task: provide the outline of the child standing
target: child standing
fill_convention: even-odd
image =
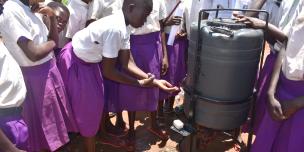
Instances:
[[[301,130],[304,126],[303,116],[304,114],[303,107],[304,109],[304,96],[303,92],[304,84],[303,77],[304,73],[303,62],[304,58],[303,54],[304,50],[304,42],[302,38],[304,33],[304,22],[303,1],[301,1],[298,6],[298,12],[300,12],[292,27],[286,49],[286,53],[284,47],[282,49],[279,53],[275,63],[273,72],[272,73],[270,85],[267,94],[267,102],[269,106],[269,111],[264,113],[260,126],[256,134],[256,138],[251,151],[256,152],[260,151],[271,152],[273,151],[278,152],[299,152],[303,151],[304,147],[302,143],[304,139],[304,135]]]
[[[121,110],[118,110],[117,104],[116,104],[118,99],[117,98],[118,87],[119,83],[105,78],[104,80],[105,94],[105,100],[104,119],[104,123],[102,123],[101,130],[102,134],[111,133],[109,134],[115,135],[119,135],[119,136],[124,134],[126,129],[125,123],[124,123]],[[87,24],[89,24],[99,19],[110,15],[114,13],[122,8],[122,1],[120,0],[93,0],[93,1],[90,6],[88,14],[88,19]],[[111,123],[110,119],[109,112],[115,112],[117,117],[115,126]],[[118,139],[109,139],[112,140],[111,142],[103,141],[103,143],[110,143],[114,141],[118,141]],[[119,68],[119,65],[116,66]]]
[[[154,74],[156,78],[160,78],[160,74],[164,74],[167,72],[168,64],[166,47],[165,36],[163,31],[161,25],[162,20],[166,17],[166,10],[165,5],[163,0],[153,0],[153,9],[146,22],[141,28],[133,29],[132,28],[130,40],[131,47],[131,51],[136,65],[145,72]],[[162,130],[159,127],[156,123],[156,114],[159,98],[159,90],[156,88],[142,88],[133,86],[123,85],[119,85],[119,104],[123,110],[127,110],[129,117],[129,126],[130,126],[128,134],[130,144],[134,149],[135,145],[135,132],[134,127],[135,117],[136,111],[146,111],[151,112],[151,128],[148,129],[149,131],[163,140],[168,139],[168,135]]]
[[[285,36],[289,33],[293,23],[295,19],[298,15],[298,11],[296,10],[298,6],[300,1],[296,0],[283,0],[277,12],[271,12],[271,14],[275,14],[277,15],[272,18],[270,24],[271,22],[270,28],[271,26],[275,26],[279,29],[274,33],[268,32],[267,41],[270,45],[271,50],[264,63],[264,65],[261,71],[260,77],[258,79],[256,87],[257,88],[256,111],[256,115],[255,122],[254,131],[257,131],[259,127],[264,115],[266,111],[267,95],[267,91],[269,87],[270,83],[270,80],[274,66],[274,64],[282,43],[283,42],[287,40],[287,36]],[[257,3],[260,1],[264,1],[265,3],[265,0],[259,0]],[[276,9],[272,10],[276,11]]]
[[[9,140],[4,141],[0,141],[0,143],[6,144],[4,145],[0,144],[0,151],[5,151],[9,149],[14,149],[18,148],[23,150],[27,150],[28,129],[21,115],[21,106],[25,98],[26,93],[26,89],[23,78],[22,73],[18,64],[12,57],[0,39],[0,65],[1,69],[0,74],[0,90],[1,94],[0,99],[0,131],[2,136],[6,136]],[[0,22],[2,22],[1,18]]]
[[[186,69],[185,56],[187,52],[186,51],[188,47],[188,42],[185,27],[184,17],[178,17],[174,16],[174,12],[173,15],[171,16],[167,16],[168,20],[165,24],[164,22],[165,28],[166,38],[167,42],[168,40],[172,25],[179,25],[179,29],[180,29],[176,35],[175,38],[173,45],[166,45],[167,49],[169,67],[167,73],[161,77],[163,78],[172,84],[176,86],[180,86],[182,80],[185,78],[186,74]],[[161,91],[160,90],[160,95],[159,99],[160,99],[158,115],[159,116],[161,117],[163,115],[163,104],[162,104],[165,99],[168,104],[168,108],[164,110],[168,113],[173,112],[173,106],[176,94],[171,94]],[[185,7],[183,2],[179,3],[179,0],[166,0],[165,3],[167,14],[169,14],[173,11],[176,12],[173,9],[176,7],[177,10],[179,6],[182,10]]]
[[[21,68],[28,92],[27,92],[23,107],[23,113],[24,119],[28,126],[29,132],[29,143],[28,151],[39,151],[43,150],[54,151],[68,142],[69,140],[67,132],[69,130],[76,130],[71,110],[67,101],[65,89],[52,52],[58,40],[58,34],[56,26],[56,19],[53,10],[48,7],[42,7],[37,4],[36,1],[29,1],[9,0],[4,4],[3,19],[0,23],[0,29],[3,36],[4,43]],[[30,9],[29,4],[31,4],[32,10],[50,17],[51,23],[49,34],[47,28],[40,18],[37,17]],[[51,40],[48,42],[48,35]]]
[[[136,28],[141,27],[152,10],[152,0],[124,0],[122,11],[118,11],[114,14],[98,20],[92,23],[86,28],[76,33],[71,42],[66,45],[61,52],[60,55],[58,64],[63,77],[75,116],[80,133],[84,138],[87,152],[95,152],[95,136],[99,128],[102,116],[104,104],[104,88],[102,75],[107,78],[122,83],[138,86],[145,86],[153,84],[169,91],[173,91],[178,90],[165,81],[161,80],[157,80],[150,74],[145,73],[129,62],[129,58],[130,54],[129,49],[129,34],[127,31],[127,25],[131,25]],[[115,68],[118,59],[125,70],[135,75],[139,80],[121,73],[118,69]]]
[[[57,20],[57,29],[59,38],[58,41],[58,45],[56,49],[54,51],[56,57],[57,55],[62,48],[67,44],[69,40],[65,37],[66,31],[66,26],[69,20],[70,13],[69,12],[68,8],[61,3],[51,1],[53,2],[50,2],[46,5],[53,9]],[[49,18],[45,18],[45,19],[47,23],[48,28],[50,28],[50,23]]]

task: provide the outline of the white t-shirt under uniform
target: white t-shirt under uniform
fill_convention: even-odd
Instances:
[[[85,28],[86,23],[87,19],[87,15],[89,7],[89,4],[86,3],[81,0],[71,0],[67,7],[68,7],[70,14],[69,20],[67,25],[67,29],[66,36],[67,38],[71,38],[73,37],[75,33]]]
[[[108,16],[121,9],[122,9],[122,0],[93,0],[93,1],[89,6],[88,16],[88,20],[93,19],[97,20],[98,19]]]
[[[48,30],[46,26],[42,21],[43,20],[31,12],[30,8],[22,3],[21,1],[17,0],[8,0],[4,5],[4,9],[3,13],[0,17],[0,32],[3,37],[3,41],[5,45],[11,54],[20,66],[32,66],[39,65],[46,62],[53,58],[53,52],[49,53],[46,57],[38,61],[34,62],[29,59],[22,50],[17,44],[18,39],[23,36],[32,41],[36,44],[41,44],[47,42],[48,38]]]
[[[282,70],[284,74],[288,79],[297,81],[302,80],[304,80],[304,43],[303,39],[304,31],[304,11],[302,10],[300,14],[295,21],[292,27],[287,46],[286,51],[286,53],[283,61]],[[303,6],[304,5],[300,6],[303,7]]]
[[[129,41],[130,35],[127,30],[127,26],[126,25],[124,16],[121,10],[112,15],[102,18],[92,23],[84,29],[76,33],[72,40],[73,49],[76,56],[86,62],[91,63],[96,63],[101,62],[103,57],[110,58],[114,58],[118,57],[119,50],[130,49],[130,45]]]
[[[147,20],[143,26],[139,28],[132,28],[131,30],[131,34],[136,35],[142,35],[154,32],[160,31],[160,26],[159,21],[167,17],[167,13],[165,4],[164,0],[153,0],[153,9],[149,16],[148,15]]]
[[[18,64],[13,58],[10,54],[7,49],[4,45],[0,39],[0,112],[2,108],[8,108],[19,107],[23,102],[25,98],[26,92],[26,88],[24,82],[24,81],[21,70]]]

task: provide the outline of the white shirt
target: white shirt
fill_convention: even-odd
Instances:
[[[84,2],[81,0],[71,0],[67,7],[68,7],[70,14],[69,20],[67,26],[67,30],[66,37],[68,38],[72,38],[76,32],[77,32],[85,28],[86,23],[87,19],[87,14],[89,6],[89,5]]]
[[[126,49],[130,49],[130,45],[129,40],[130,34],[127,29],[124,16],[122,11],[118,11],[112,15],[102,18],[92,23],[86,28],[76,33],[72,40],[72,44],[74,49],[74,52],[78,58],[90,63],[97,63],[101,61],[102,57],[111,58],[117,58],[119,50]]]
[[[3,41],[13,57],[17,61],[20,66],[30,66],[39,65],[45,62],[50,60],[53,56],[53,52],[52,52],[44,58],[38,61],[34,62],[29,59],[22,50],[17,44],[18,39],[23,36],[32,41],[36,44],[40,44],[45,43],[48,39],[48,30],[46,26],[42,21],[43,20],[31,12],[30,8],[18,0],[8,0],[4,5],[4,9],[3,13],[0,18],[0,32],[3,37]]]
[[[93,1],[89,6],[88,16],[88,20],[91,19],[99,19],[110,15],[114,13],[114,12],[119,10],[122,9],[122,1],[120,0],[93,0]]]
[[[180,0],[165,0],[165,4],[167,13],[165,14],[169,15],[172,11],[176,5]],[[172,26],[166,26],[164,30],[165,30],[166,33],[170,33],[171,27]],[[184,22],[184,18],[185,14],[182,18],[182,21],[180,25],[180,29],[183,29],[184,25],[183,27]],[[185,7],[185,2],[181,2],[183,3],[180,3],[178,7]],[[174,13],[172,13],[171,17],[175,16],[174,15]]]
[[[282,70],[284,74],[288,79],[293,80],[304,80],[304,43],[303,39],[304,31],[304,12],[303,10],[299,11],[301,12],[297,17],[297,18],[292,25],[292,26],[287,46],[285,56],[283,61]],[[300,7],[301,9],[304,5],[302,3]]]
[[[13,58],[10,54],[7,49],[4,45],[0,39],[0,92],[0,111],[2,107],[3,108],[6,108],[19,107],[23,102],[25,98],[26,94],[26,88],[24,82],[24,81],[21,70],[18,64]]]
[[[154,32],[160,31],[160,26],[159,21],[167,17],[166,8],[164,1],[165,0],[153,0],[153,9],[151,13],[147,18],[147,20],[143,26],[139,28],[132,28],[131,30],[131,34],[136,35],[142,35]]]
[[[303,8],[299,7],[303,2],[303,0],[299,0],[301,1],[297,4],[299,5],[293,5],[294,1],[297,1],[295,0],[283,0],[280,7],[276,17],[276,24],[274,25],[278,25],[278,27],[284,34],[288,35],[290,32],[295,19],[296,19],[302,9]],[[282,45],[278,42],[279,43],[276,43],[274,47],[276,51],[278,51],[280,50]]]
[[[269,14],[269,21],[268,19],[269,23],[270,23],[276,26],[278,26],[276,22],[276,17],[280,7],[273,1],[275,0],[267,0],[264,5],[263,4],[262,10],[266,10]],[[259,18],[263,20],[266,20],[266,15],[264,13],[260,13],[262,14],[259,14]]]

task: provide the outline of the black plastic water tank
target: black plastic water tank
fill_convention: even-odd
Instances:
[[[243,24],[237,23],[231,19],[216,19],[211,21],[203,20],[201,26],[201,32],[199,33],[197,24],[193,24],[191,28],[188,55],[188,71],[185,88],[187,89],[185,101],[186,107],[189,106],[190,94],[194,94],[201,98],[198,98],[195,106],[196,110],[196,122],[206,127],[223,130],[236,128],[246,120],[250,105],[250,101],[249,99],[252,95],[259,62],[264,39],[263,30],[248,28]],[[200,54],[198,58],[197,43],[198,33],[201,35],[201,39],[198,43],[201,43]],[[198,81],[194,82],[195,75],[197,75]],[[196,66],[200,66],[199,70],[195,69]]]

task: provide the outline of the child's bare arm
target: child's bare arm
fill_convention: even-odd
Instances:
[[[167,51],[166,40],[166,36],[164,30],[164,23],[161,23],[164,21],[160,21],[160,25],[162,25],[161,28],[161,38],[162,50],[163,54],[161,70],[161,75],[165,75],[166,74],[169,67],[168,58]]]
[[[270,85],[267,93],[268,97],[268,101],[269,109],[270,114],[274,120],[281,120],[286,119],[286,118],[283,113],[282,107],[280,102],[276,99],[275,94],[280,75],[282,65],[283,61],[283,57],[285,53],[285,48],[281,48],[283,49],[280,51],[275,63],[273,71],[271,78]]]
[[[30,60],[34,62],[39,60],[45,57],[52,51],[55,46],[55,42],[53,41],[48,41],[44,43],[39,45],[35,44],[32,40],[30,40],[25,37],[20,37],[17,42],[18,46],[22,49],[25,54]]]
[[[120,50],[119,53],[119,58],[120,64],[125,71],[129,71],[127,72],[136,78],[141,79],[143,79],[148,78],[148,74],[144,72],[139,68],[136,65],[132,55],[130,51],[131,50]]]
[[[50,22],[49,23],[49,33],[48,37],[49,39],[54,41],[57,47],[59,39],[57,25],[57,21],[56,16],[53,9],[48,6],[43,5],[39,4],[38,4],[32,7],[32,11],[35,12],[42,14],[48,17]]]
[[[266,32],[266,39],[270,44],[274,44],[275,42],[279,41],[283,43],[283,42],[288,40],[288,38],[286,34],[285,34],[279,29],[275,26],[269,23]],[[234,15],[236,18],[237,22],[241,22],[244,23],[253,28],[261,29],[265,27],[266,23],[266,22],[257,18],[244,16],[243,15],[235,14]]]

